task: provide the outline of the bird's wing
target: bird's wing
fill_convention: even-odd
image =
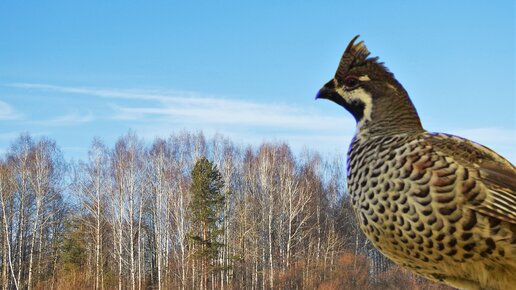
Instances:
[[[516,170],[514,168],[506,168],[495,162],[487,160],[481,163],[479,167],[479,178],[484,184],[487,187],[488,191],[486,199],[480,204],[473,208],[485,214],[511,223],[516,225]]]
[[[476,195],[474,198],[467,200],[472,209],[485,215],[499,219],[516,225],[516,167],[495,152],[488,148],[468,140],[456,136],[441,134],[431,134],[427,140],[435,150],[453,158],[458,163],[467,170],[478,172],[473,178],[484,186],[484,194]]]

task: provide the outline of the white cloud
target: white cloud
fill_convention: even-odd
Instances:
[[[1,101],[0,102],[0,120],[13,120],[20,119],[22,116],[19,112],[15,111],[8,103]]]
[[[128,90],[120,89],[84,87],[74,87],[60,86],[48,84],[26,83],[14,83],[9,86],[25,89],[31,89],[45,91],[64,93],[88,95],[107,98],[128,99],[138,100],[157,101],[163,102],[171,99],[178,98],[178,96],[187,96],[187,97],[193,93],[181,92],[170,92],[163,94],[162,92],[151,90],[138,90],[134,89]]]
[[[58,116],[54,118],[45,120],[31,121],[31,123],[34,123],[39,125],[50,126],[69,126],[90,122],[94,120],[94,116],[90,113],[86,114],[70,113],[64,115]]]
[[[198,124],[207,123],[211,124],[232,125],[265,126],[279,128],[310,130],[320,130],[325,131],[332,127],[332,124],[340,124],[355,127],[347,118],[327,116],[300,110],[292,110],[285,107],[269,106],[243,106],[239,108],[233,103],[227,102],[226,104],[222,103],[216,104],[200,104],[196,106],[183,106],[179,104],[167,104],[163,107],[117,107],[115,117],[119,119],[139,119],[151,116],[159,117],[162,119],[175,120],[179,119],[192,124]]]
[[[6,141],[13,140],[19,136],[21,134],[18,132],[8,132],[4,133],[0,133],[0,141]]]
[[[279,103],[262,103],[213,97],[196,93],[152,90],[145,91],[139,90],[104,89],[80,87],[68,87],[43,84],[34,84],[20,83],[11,85],[16,87],[58,92],[63,93],[78,94],[117,99],[127,99],[154,102],[144,106],[132,107],[128,106],[112,105],[114,113],[110,118],[117,120],[133,120],[144,121],[148,119],[153,121],[157,118],[162,122],[170,122],[188,124],[214,124],[232,126],[240,125],[291,129],[325,131],[332,131],[338,128],[355,128],[355,124],[351,117],[345,115],[339,116],[329,116],[321,112],[312,111],[298,107]]]

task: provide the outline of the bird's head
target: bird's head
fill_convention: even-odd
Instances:
[[[348,45],[341,59],[334,78],[324,85],[317,94],[316,99],[328,99],[342,106],[350,112],[356,120],[358,130],[374,133],[396,133],[413,130],[422,130],[418,115],[405,90],[383,63],[378,62],[378,57],[369,57],[370,53],[362,41],[355,44],[356,39],[360,36],[355,36]]]

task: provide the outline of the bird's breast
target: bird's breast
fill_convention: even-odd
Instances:
[[[435,280],[447,269],[463,264],[474,263],[487,255],[500,256],[495,251],[502,243],[496,243],[490,236],[490,229],[496,229],[492,221],[465,207],[465,193],[479,195],[485,190],[480,184],[470,184],[475,172],[462,167],[450,158],[436,153],[430,145],[419,138],[398,136],[363,140],[354,139],[348,152],[348,190],[357,219],[364,233],[380,251],[396,263],[412,269],[422,275]]]

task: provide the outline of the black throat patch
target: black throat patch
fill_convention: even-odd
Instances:
[[[357,100],[355,100],[350,103],[348,103],[343,100],[343,104],[340,104],[351,113],[355,119],[357,123],[364,117],[365,104],[361,101]]]

